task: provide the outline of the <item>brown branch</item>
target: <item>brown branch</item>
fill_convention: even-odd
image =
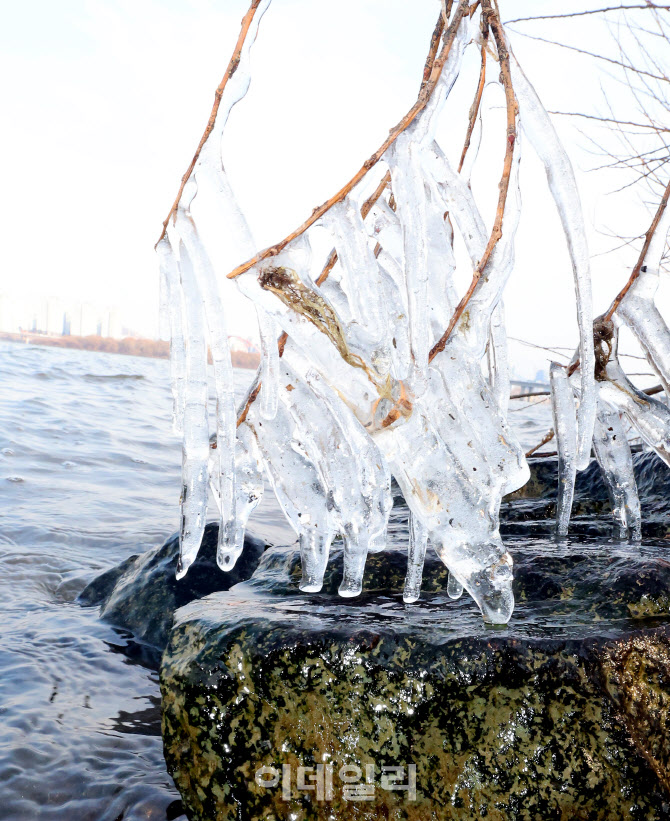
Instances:
[[[647,10],[651,9],[664,10],[670,10],[670,7],[657,5],[652,3],[632,5],[621,5],[570,13],[549,15],[545,15],[534,17],[517,18],[505,21],[505,25],[513,23],[541,20],[556,19],[578,17],[586,15],[605,13],[613,11],[630,10]]]
[[[610,320],[620,305],[622,301],[633,284],[638,278],[642,269],[648,249],[654,234],[666,208],[670,197],[670,180],[666,187],[657,211],[645,236],[645,240],[637,262],[628,281],[613,301],[610,307],[604,316],[605,320]]]
[[[444,29],[444,20],[442,10],[432,35],[428,54],[423,74],[422,89],[430,78],[435,61],[441,35]],[[367,217],[370,211],[391,181],[391,175],[388,171],[384,176],[375,190],[366,200],[361,207],[361,213],[363,220]],[[325,282],[337,261],[338,255],[334,248],[330,254],[324,267],[315,284],[319,287]],[[242,411],[238,417],[237,427],[245,421],[250,407],[260,393],[261,384],[260,380],[249,396]],[[278,345],[279,357],[283,356],[288,337],[287,333],[283,332],[278,339]],[[452,0],[448,1],[447,15],[451,12]]]
[[[184,188],[192,173],[202,150],[214,127],[223,93],[229,79],[233,76],[239,65],[241,52],[248,32],[261,0],[252,0],[250,7],[242,20],[240,33],[225,73],[215,92],[213,106],[205,129],[192,160],[182,179],[176,198],[164,222],[161,234],[158,243],[164,238],[169,221],[176,213]]]
[[[463,16],[468,10],[468,0],[460,0],[454,15],[446,31],[444,43],[439,55],[435,60],[429,78],[422,87],[417,101],[407,113],[391,131],[382,145],[363,165],[347,184],[323,204],[315,208],[305,222],[278,243],[259,252],[251,259],[240,265],[228,274],[228,278],[234,278],[244,273],[260,262],[281,252],[287,245],[306,231],[334,205],[344,199],[352,190],[381,159],[385,153],[395,142],[400,134],[407,129],[426,106],[438,81],[445,63],[448,57]]]
[[[483,34],[483,41],[481,49],[481,65],[478,85],[474,101],[470,111],[469,121],[464,144],[460,160],[457,171],[460,173],[462,169],[470,143],[481,101],[485,84],[487,52],[486,51],[487,29]],[[481,21],[484,22],[484,17]]]
[[[486,247],[482,257],[478,263],[467,291],[457,306],[446,330],[430,351],[429,362],[444,349],[451,333],[461,317],[489,261],[495,247],[502,235],[502,223],[510,180],[513,156],[516,139],[516,124],[517,104],[511,79],[510,62],[504,34],[498,11],[493,9],[490,0],[482,0],[482,12],[487,24],[491,28],[496,42],[501,70],[501,77],[505,92],[507,113],[506,146],[502,175],[499,187],[499,196],[494,224]]]

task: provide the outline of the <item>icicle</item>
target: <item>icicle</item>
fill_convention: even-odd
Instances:
[[[610,326],[612,333],[608,361],[605,368],[604,380],[599,385],[601,398],[612,406],[624,412],[641,437],[658,455],[670,467],[670,409],[664,404],[638,390],[630,381],[621,367],[618,358],[618,330],[612,322]]]
[[[627,540],[629,532],[632,539],[638,541],[641,537],[641,513],[630,448],[618,413],[600,399],[595,425],[593,443],[596,457],[608,490],[617,529],[616,536],[619,540]]]
[[[420,596],[423,570],[428,538],[428,532],[421,520],[410,512],[409,525],[409,543],[407,569],[403,595],[404,603],[412,603],[418,600]]]
[[[339,261],[343,274],[342,284],[351,305],[354,318],[370,337],[371,363],[380,375],[388,374],[391,360],[391,346],[387,318],[390,300],[376,259],[367,239],[367,234],[358,205],[349,196],[333,206],[323,219],[323,224],[333,232]]]
[[[228,560],[224,559],[225,545],[231,538],[230,534],[235,528],[235,439],[237,417],[234,393],[234,379],[223,306],[213,268],[189,212],[185,210],[190,202],[186,189],[194,183],[188,183],[181,201],[186,204],[179,206],[175,229],[180,236],[192,265],[204,306],[207,322],[209,347],[213,363],[216,397],[216,420],[218,475],[213,484],[218,487],[221,513],[217,559],[224,570]]]
[[[623,319],[636,336],[645,352],[647,360],[659,376],[665,388],[666,395],[670,395],[670,332],[654,301],[659,283],[659,274],[670,225],[670,207],[667,206],[652,238],[638,278],[633,284],[617,310],[617,315]]]
[[[545,168],[548,183],[558,211],[566,237],[573,268],[580,339],[579,343],[581,396],[577,417],[578,438],[577,469],[582,470],[588,466],[596,411],[596,390],[594,378],[593,321],[588,249],[579,194],[572,166],[567,154],[558,137],[549,116],[510,49],[510,61],[513,84],[519,107],[519,117],[524,133],[528,138]]]
[[[433,143],[429,151],[425,152],[422,158],[425,170],[435,181],[442,197],[446,209],[454,220],[462,236],[473,267],[477,265],[483,254],[487,243],[486,227],[474,200],[471,189],[463,179],[453,168],[437,143]]]
[[[170,338],[171,387],[173,399],[173,428],[176,434],[183,433],[183,421],[185,402],[186,376],[186,345],[184,335],[185,309],[178,264],[169,241],[166,236],[158,243],[157,250],[162,278],[165,282]]]
[[[447,593],[449,597],[453,600],[457,600],[462,596],[463,590],[463,586],[450,571],[448,577],[447,589]]]
[[[501,300],[497,305],[491,317],[491,328],[489,342],[489,351],[491,374],[492,379],[491,384],[492,395],[498,407],[503,418],[507,419],[510,393],[510,383],[508,363],[507,337],[505,327],[504,305]]]
[[[275,322],[262,308],[256,307],[262,352],[261,367],[261,388],[260,392],[261,414],[268,421],[273,419],[277,411],[278,401],[279,360],[278,343],[279,333]]]
[[[487,622],[507,623],[513,610],[511,559],[500,539],[497,520],[502,481],[499,477],[493,484],[492,464],[495,460],[486,458],[471,436],[477,423],[471,424],[467,412],[449,399],[440,403],[436,414],[437,390],[444,383],[431,364],[426,392],[415,402],[412,416],[395,429],[384,428],[376,432],[374,438],[383,452],[412,512],[428,530],[428,536],[440,558],[475,600]]]
[[[294,388],[283,369],[280,384],[278,409],[273,421],[264,421],[261,417],[256,402],[250,406],[246,422],[256,439],[264,462],[267,474],[278,501],[289,523],[298,536],[300,546],[302,573],[300,588],[303,592],[317,592],[321,589],[331,543],[338,530],[329,508],[327,491],[322,478],[306,451],[290,411],[288,387]]]
[[[419,151],[407,134],[401,134],[387,158],[392,175],[393,189],[397,205],[397,211],[403,230],[405,277],[408,301],[410,336],[413,356],[419,372],[424,372],[427,367],[430,341],[428,330],[429,326],[428,309],[428,239],[426,194],[421,167],[419,163]]]
[[[577,431],[573,393],[566,369],[556,363],[551,363],[550,374],[552,412],[558,455],[557,536],[562,537],[567,535],[573,500],[576,470]]]
[[[206,521],[208,494],[208,460],[210,447],[209,442],[207,403],[208,398],[207,379],[207,351],[202,299],[189,257],[183,243],[179,243],[179,263],[186,313],[186,374],[183,445],[182,450],[182,479],[180,553],[176,576],[179,580],[184,576],[195,559],[201,544]]]

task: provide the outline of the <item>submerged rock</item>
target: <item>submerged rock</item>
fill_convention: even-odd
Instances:
[[[335,548],[321,594],[299,593],[299,556],[294,548],[269,548],[251,580],[181,608],[161,666],[165,758],[192,821],[227,819],[495,819],[499,821],[570,819],[661,819],[670,817],[670,713],[670,566],[662,548],[585,544],[562,547],[540,539],[531,544],[510,544],[515,560],[517,610],[507,628],[486,628],[469,596],[453,602],[446,594],[447,571],[433,556],[427,556],[422,597],[416,604],[404,605],[401,593],[407,555],[399,550],[369,556],[362,597],[344,600],[335,595],[341,574],[342,552]],[[393,774],[382,767],[403,767]],[[416,786],[409,772],[415,766]]]
[[[178,581],[175,576],[179,550],[177,533],[168,539],[163,546],[152,549],[140,555],[131,556],[117,567],[113,568],[92,581],[81,593],[78,600],[81,605],[100,606],[102,619],[131,632],[135,638],[162,651],[167,643],[175,610],[193,601],[216,591],[224,591],[241,581],[248,579],[256,568],[267,545],[264,541],[248,533],[245,538],[244,552],[232,572],[223,572],[216,564],[218,525],[210,522],[206,527],[202,545],[196,561],[183,579]]]

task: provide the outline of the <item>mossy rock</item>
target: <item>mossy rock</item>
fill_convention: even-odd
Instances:
[[[435,558],[427,557],[424,590],[418,603],[405,606],[400,595],[406,557],[398,550],[369,557],[362,596],[348,601],[334,595],[341,575],[341,550],[335,549],[321,594],[300,594],[297,550],[270,548],[250,580],[179,610],[161,668],[165,757],[191,821],[230,819],[422,819],[486,819],[525,821],[670,818],[670,613],[670,568],[662,549],[582,545],[561,551],[542,543],[514,549],[517,609],[508,628],[486,628],[468,594],[453,602],[445,595],[447,575]],[[346,764],[371,769],[372,800],[345,800],[339,769]],[[332,765],[332,794],[319,801],[315,792],[297,789],[298,766]],[[416,795],[381,788],[381,767],[416,765]],[[254,777],[261,766],[280,780],[276,787],[259,786]],[[282,797],[282,776],[290,775],[289,800]]]
[[[244,552],[231,572],[224,572],[216,565],[216,552],[219,524],[211,523],[206,526],[202,544],[196,560],[183,579],[177,580],[175,576],[179,550],[178,535],[174,534],[164,545],[130,557],[120,564],[95,579],[83,590],[78,599],[79,603],[86,606],[100,606],[100,618],[132,633],[136,639],[162,652],[167,643],[175,611],[190,602],[214,592],[228,590],[231,586],[250,578],[267,546],[265,542],[248,533],[245,538]]]

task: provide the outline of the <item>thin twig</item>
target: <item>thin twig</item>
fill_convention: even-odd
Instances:
[[[553,111],[547,113],[554,115],[582,117],[583,118],[599,121],[605,123],[611,123],[619,125],[626,125],[642,129],[646,128],[658,133],[667,133],[670,129],[642,123],[638,123],[593,115],[577,112]]]
[[[501,70],[501,77],[505,92],[507,114],[506,147],[501,180],[499,186],[499,196],[494,224],[487,245],[474,273],[469,288],[457,306],[446,330],[430,351],[429,362],[444,349],[451,333],[462,315],[478,283],[496,245],[502,235],[502,223],[510,180],[513,156],[516,139],[516,124],[517,104],[511,78],[509,54],[498,12],[491,6],[491,0],[482,0],[482,13],[492,31],[496,42]]]
[[[252,0],[250,7],[242,20],[240,33],[225,73],[215,92],[213,106],[204,132],[189,166],[183,177],[175,200],[163,224],[162,231],[158,243],[164,238],[169,221],[176,213],[184,188],[194,169],[202,150],[214,127],[222,96],[229,79],[233,76],[239,65],[241,52],[245,42],[248,32],[261,0]]]
[[[465,140],[458,168],[458,174],[462,170],[466,155],[470,145],[472,135],[479,110],[485,84],[486,72],[486,62],[487,58],[486,43],[489,30],[485,29],[483,33],[483,40],[481,48],[481,65],[478,85],[474,101],[470,111],[469,121]],[[484,24],[484,17],[482,21]]]
[[[281,252],[287,245],[305,232],[316,222],[334,205],[343,200],[366,175],[370,169],[376,165],[401,134],[407,129],[426,106],[439,79],[444,65],[448,57],[462,19],[468,8],[467,0],[460,0],[446,33],[443,46],[433,65],[428,81],[423,85],[416,103],[390,132],[388,136],[378,150],[374,152],[347,184],[328,200],[314,209],[306,221],[278,243],[259,252],[251,259],[240,265],[228,274],[228,278],[234,278],[244,273],[260,262]]]
[[[555,434],[553,429],[547,433],[539,443],[528,451],[525,453],[526,458],[530,457],[534,453],[540,448],[554,438]]]
[[[553,45],[618,66],[619,67],[630,70],[640,75],[644,75],[663,82],[670,82],[669,78],[665,76],[655,74],[635,67],[629,64],[570,45],[538,36],[516,31],[515,33],[522,37],[542,42]]]
[[[505,21],[504,25],[515,23],[542,20],[568,18],[625,10],[647,10],[651,9],[664,10],[670,10],[670,7],[656,5],[652,3],[615,6],[563,14],[546,15],[531,17],[518,18]]]

